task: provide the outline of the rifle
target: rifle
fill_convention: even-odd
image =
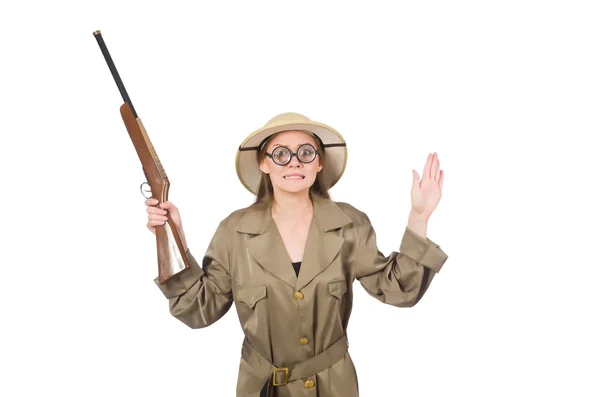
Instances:
[[[142,169],[147,181],[141,184],[140,188],[144,197],[157,199],[160,203],[168,200],[168,193],[170,185],[168,178],[144,127],[134,108],[102,37],[101,32],[98,30],[93,33],[98,43],[124,101],[120,108],[121,115],[135,149],[142,164]],[[185,253],[180,235],[169,213],[167,211],[167,221],[164,225],[156,226],[155,230],[159,273],[159,284],[163,284],[172,277],[190,267],[190,263]],[[142,188],[143,184],[149,184],[152,193],[150,197],[146,197]]]

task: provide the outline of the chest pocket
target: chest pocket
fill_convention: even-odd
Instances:
[[[338,298],[341,298],[347,291],[347,287],[346,280],[333,280],[335,281],[330,281],[328,284],[328,289],[330,294]]]
[[[246,286],[238,288],[237,293],[237,300],[246,304],[253,310],[256,304],[256,303],[267,296],[266,285],[261,285],[259,286]]]

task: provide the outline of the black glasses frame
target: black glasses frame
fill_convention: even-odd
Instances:
[[[296,156],[300,162],[305,163],[303,164],[308,164],[314,161],[318,155],[318,152],[316,148],[310,144],[307,143],[300,146],[296,152],[292,152],[290,149],[284,146],[279,146],[274,149],[271,153],[264,153],[267,157],[271,158],[274,163],[281,166],[284,166],[290,163],[294,156]],[[285,150],[289,153],[289,157],[287,161],[283,163],[277,162],[273,157],[272,153],[273,153],[277,150]],[[314,151],[314,155],[311,160],[307,161],[301,160],[298,154],[301,150],[306,147],[310,147]]]

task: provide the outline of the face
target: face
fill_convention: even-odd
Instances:
[[[293,156],[291,160],[288,164],[282,166],[277,164],[271,158],[266,157],[261,161],[260,166],[261,171],[269,175],[275,191],[282,191],[290,193],[296,193],[307,191],[311,187],[322,168],[320,155],[317,154],[316,158],[310,163],[304,163],[300,161],[297,156]],[[300,146],[308,143],[317,149],[317,142],[315,138],[306,132],[293,130],[282,132],[273,137],[268,144],[266,152],[270,154],[278,147],[283,146],[289,149],[292,153],[296,153]]]

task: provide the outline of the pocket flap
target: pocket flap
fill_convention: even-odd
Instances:
[[[335,281],[331,281],[328,283],[329,293],[337,297],[341,297],[343,295],[347,292],[347,287],[346,280],[333,280]]]
[[[255,304],[260,300],[266,297],[266,285],[262,285],[260,286],[247,286],[239,288],[237,292],[237,299],[242,302],[246,303],[250,308],[254,308]]]

